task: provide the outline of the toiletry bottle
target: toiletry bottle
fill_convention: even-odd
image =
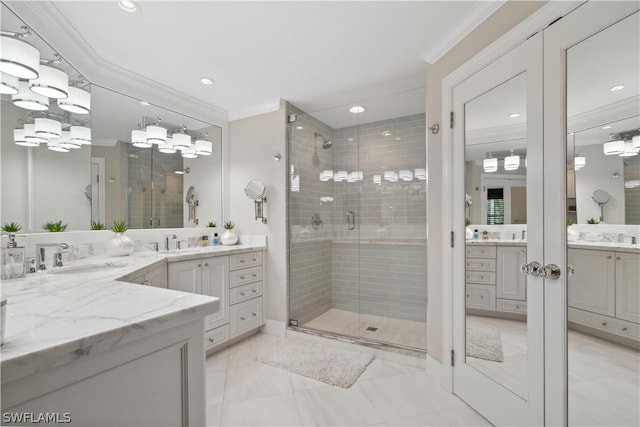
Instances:
[[[213,245],[217,246],[218,244],[219,246],[219,238],[218,233],[214,233],[213,241]]]
[[[473,235],[473,239],[476,240],[480,239],[479,238],[479,234],[477,229],[474,229]]]
[[[488,240],[489,238],[489,234],[486,230],[482,232],[482,239],[484,240]]]
[[[206,236],[202,236],[200,240],[200,246],[203,247],[209,246],[209,240],[208,236],[204,235]]]

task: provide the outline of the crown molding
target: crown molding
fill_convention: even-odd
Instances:
[[[44,40],[68,62],[92,83],[134,98],[143,99],[156,105],[188,115],[203,121],[219,125],[228,121],[227,111],[215,105],[191,96],[138,74],[119,65],[106,60],[100,56],[57,8],[54,2],[11,2],[11,9],[37,34]]]
[[[228,121],[230,122],[246,118],[263,114],[279,110],[283,104],[283,101],[279,99],[280,100],[274,101],[269,103],[251,107],[245,109],[234,111],[228,112]]]
[[[507,0],[498,0],[494,1],[488,1],[476,2],[474,9],[452,28],[428,48],[420,57],[422,59],[429,64],[433,64],[437,61],[452,48],[462,40],[478,26],[504,4]]]

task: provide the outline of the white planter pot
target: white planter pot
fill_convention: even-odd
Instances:
[[[109,256],[128,256],[133,252],[135,248],[135,244],[133,240],[127,236],[122,233],[116,233],[114,237],[106,242],[106,251]]]
[[[238,240],[238,236],[231,230],[225,230],[220,237],[220,241],[222,245],[234,245],[236,244]]]

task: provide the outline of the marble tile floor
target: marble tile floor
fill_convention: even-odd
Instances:
[[[569,425],[578,426],[640,426],[640,351],[577,331],[569,330],[568,340],[569,394],[568,399]],[[501,334],[504,354],[504,363],[498,363],[474,358],[470,364],[501,382],[504,386],[526,397],[527,338],[526,323],[517,321],[478,316],[467,316],[467,321],[477,327],[484,324],[498,328]]]
[[[254,357],[261,351],[289,339],[305,339],[296,337],[282,338],[260,333],[208,357],[206,361],[206,384],[207,426],[486,426],[491,424],[455,396],[448,393],[430,379],[422,369],[417,368],[376,358],[350,389],[343,389],[257,362]]]
[[[419,322],[365,314],[332,308],[324,313],[301,326],[321,331],[325,331],[341,335],[370,339],[426,351],[427,345],[427,331],[426,322]],[[378,328],[376,331],[367,330],[368,327]]]

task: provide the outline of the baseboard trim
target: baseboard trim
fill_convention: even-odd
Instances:
[[[270,335],[281,337],[286,337],[287,332],[286,323],[279,321],[267,319],[261,329],[261,332],[265,334]]]
[[[431,356],[432,355],[427,354],[426,363],[426,369],[427,375],[443,388],[447,390],[447,383],[444,379],[444,365],[440,362]]]

